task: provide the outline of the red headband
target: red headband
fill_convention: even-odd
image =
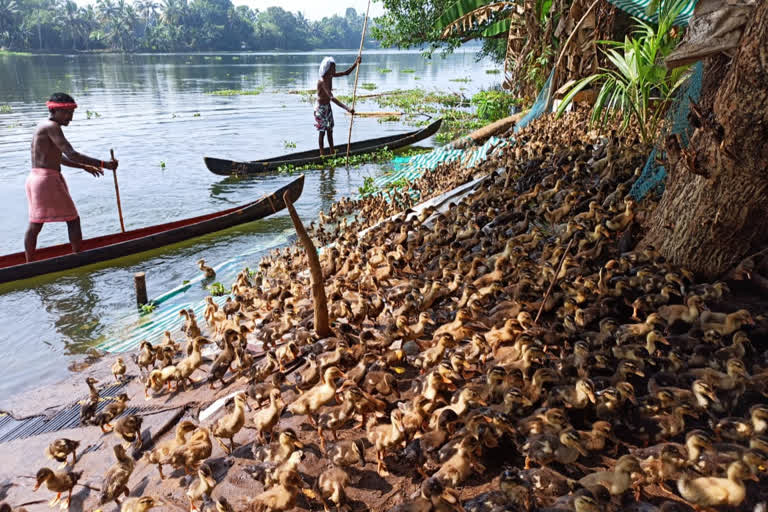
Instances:
[[[77,108],[77,104],[73,102],[61,102],[47,101],[46,105],[49,110],[60,109],[73,110]]]

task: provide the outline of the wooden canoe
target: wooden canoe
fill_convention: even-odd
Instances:
[[[70,243],[38,249],[36,255],[38,260],[27,263],[23,252],[8,255],[0,257],[0,283],[4,283],[74,268],[142,252],[193,238],[266,217],[285,208],[283,197],[284,192],[289,191],[289,196],[294,203],[302,194],[305,176],[301,175],[290,183],[267,196],[246,204],[217,212],[177,221],[84,240],[81,253],[72,253]]]
[[[317,164],[322,167],[323,158],[329,158],[329,156],[321,157],[318,150],[310,150],[257,161],[240,162],[209,157],[204,157],[205,163],[208,169],[215,174],[224,176],[263,175],[274,173],[280,166],[287,165],[300,166],[310,164]],[[405,147],[425,139],[435,134],[441,126],[442,119],[438,119],[429,125],[419,130],[401,134],[355,142],[351,144],[350,155],[355,155],[373,152],[385,148],[393,150]],[[336,157],[346,155],[347,144],[335,145]]]

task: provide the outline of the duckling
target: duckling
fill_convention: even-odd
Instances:
[[[202,357],[201,348],[203,345],[210,344],[211,341],[201,336],[199,336],[191,341],[191,345],[190,354],[176,365],[176,377],[178,382],[184,385],[185,390],[187,390],[187,385],[191,378],[192,373],[199,368],[202,363]]]
[[[158,392],[164,388],[167,384],[169,391],[171,387],[171,381],[174,380],[178,383],[179,377],[179,373],[176,366],[171,365],[169,366],[164,366],[163,368],[154,370],[149,374],[145,387],[145,400],[149,400],[149,391],[151,388],[154,392]]]
[[[642,469],[637,458],[632,455],[624,455],[618,459],[612,471],[599,471],[588,475],[579,480],[579,484],[585,487],[589,487],[601,485],[609,490],[610,494],[616,496],[622,494],[633,485],[632,473],[643,473]]]
[[[531,461],[535,461],[542,466],[548,465],[552,462],[556,461],[562,464],[571,464],[577,461],[580,456],[586,456],[587,452],[582,445],[581,438],[578,432],[572,429],[562,431],[558,436],[547,433],[536,435],[529,438],[527,442],[523,445],[522,450],[526,454],[525,469],[529,469]]]
[[[140,345],[140,350],[138,355],[136,356],[135,361],[140,371],[145,371],[150,368],[154,368],[156,359],[156,349],[148,340],[143,340]]]
[[[254,446],[253,453],[255,459],[264,462],[278,465],[287,460],[294,451],[305,446],[300,442],[295,432],[291,429],[286,429],[279,433],[277,443],[274,442],[269,445],[257,447]]]
[[[587,495],[580,495],[575,498],[573,502],[573,508],[574,512],[601,512],[601,508],[600,505],[594,497]],[[538,512],[563,512],[570,511],[570,509],[558,508],[539,508]]]
[[[486,406],[487,404],[480,396],[479,392],[472,388],[466,387],[459,392],[455,403],[436,409],[432,414],[429,421],[429,427],[433,429],[437,427],[440,415],[444,411],[451,410],[459,416],[463,416],[469,409],[471,405],[477,405]]]
[[[216,380],[220,381],[222,389],[226,384],[224,378],[228,370],[231,371],[231,367],[235,357],[235,351],[232,337],[238,335],[236,331],[229,329],[225,332],[223,343],[223,348],[214,361],[209,369],[207,379],[209,383],[209,388],[212,389]]]
[[[149,464],[157,464],[158,470],[161,480],[165,478],[162,471],[162,466],[168,459],[175,449],[186,444],[186,436],[197,428],[195,424],[188,420],[184,420],[177,425],[174,439],[164,441],[159,444],[151,451],[146,453],[144,457]]]
[[[212,452],[212,443],[210,437],[210,431],[204,427],[198,427],[189,437],[184,444],[175,448],[168,459],[170,464],[176,468],[183,467],[186,474],[191,474],[199,463],[210,457]]]
[[[258,432],[259,437],[262,443],[266,443],[265,433],[269,433],[271,438],[274,427],[279,421],[280,414],[284,405],[281,397],[281,393],[279,389],[272,389],[269,394],[269,405],[261,409],[254,414],[253,421],[255,428]]]
[[[375,425],[375,418],[371,418],[367,427],[367,438],[370,443],[373,444],[377,454],[378,472],[380,476],[385,476],[389,474],[385,469],[384,457],[387,451],[401,443],[404,438],[404,428],[402,424],[402,412],[398,409],[393,409],[390,415],[391,424]]]
[[[114,363],[111,368],[112,373],[115,379],[118,384],[122,384],[124,378],[126,374],[127,370],[126,366],[122,357],[118,357]]]
[[[333,400],[336,394],[336,386],[335,379],[338,377],[345,377],[344,373],[335,366],[331,366],[324,371],[323,376],[323,381],[300,396],[288,406],[288,410],[295,415],[306,415],[311,425],[316,428],[317,424],[313,416],[322,406]]]
[[[657,311],[659,316],[671,327],[675,322],[680,321],[684,322],[688,324],[693,324],[698,318],[702,308],[704,307],[704,302],[702,298],[696,295],[691,295],[686,301],[686,305],[668,305],[660,307]]]
[[[280,391],[285,381],[286,376],[285,373],[280,372],[276,372],[272,374],[267,382],[251,383],[246,390],[247,396],[256,402],[256,409],[260,408],[265,400],[269,400],[270,393],[274,390]]]
[[[116,400],[108,404],[101,413],[98,414],[94,419],[94,423],[100,426],[102,432],[108,432],[105,427],[113,428],[110,422],[123,413],[129,400],[127,394],[122,393],[116,397]]]
[[[355,440],[346,440],[338,441],[331,445],[325,453],[328,459],[334,464],[338,466],[350,466],[359,463],[361,468],[365,466],[364,446],[361,439]]]
[[[480,447],[476,440],[469,436],[465,436],[456,446],[456,449],[452,456],[442,463],[438,471],[432,476],[445,484],[450,485],[454,487],[466,480],[474,471],[481,473],[485,472],[485,467],[476,460],[475,454]]]
[[[400,393],[398,389],[397,382],[394,375],[386,371],[378,370],[369,370],[365,375],[362,385],[362,389],[371,394],[376,393],[383,395],[387,395],[394,394],[396,398],[400,398]]]
[[[78,447],[80,446],[80,441],[72,440],[65,438],[61,438],[53,441],[45,450],[45,454],[48,458],[62,463],[61,469],[67,465],[67,459],[70,453],[72,454],[72,466],[76,465],[77,457],[76,452]]]
[[[156,506],[157,504],[154,498],[150,496],[141,496],[143,497],[128,498],[121,504],[120,512],[146,512]]]
[[[186,495],[190,503],[190,511],[194,511],[198,510],[195,502],[209,496],[216,484],[216,480],[214,479],[212,470],[208,464],[203,463],[199,466],[197,478],[190,483],[186,491]]]
[[[234,408],[232,412],[218,419],[211,429],[211,432],[227,454],[231,454],[235,448],[234,437],[242,428],[245,422],[245,408],[249,407],[244,393],[238,393],[234,398]],[[229,439],[229,448],[220,439]]]
[[[330,467],[321,473],[317,480],[316,485],[319,497],[323,505],[325,512],[329,512],[330,508],[328,502],[333,503],[337,510],[342,510],[342,505],[346,499],[345,487],[349,482],[349,476],[343,468],[335,467]]]
[[[357,385],[360,385],[363,378],[368,370],[369,366],[377,360],[376,354],[367,351],[360,359],[357,365],[350,370],[346,372],[347,379]]]
[[[591,380],[582,378],[576,381],[574,387],[559,387],[552,390],[548,402],[551,406],[561,402],[568,408],[583,409],[590,403],[596,403],[595,386]]]
[[[350,418],[353,415],[360,415],[361,419],[359,424],[352,427],[353,429],[362,428],[366,425],[368,415],[372,414],[381,415],[386,411],[388,404],[385,400],[381,400],[365,392],[353,384],[348,380],[337,392],[343,396],[342,405],[349,407],[346,413]]]
[[[285,364],[289,364],[298,358],[301,353],[295,343],[291,341],[284,345],[280,346],[275,349],[275,356],[278,362],[280,372],[285,372]]]
[[[680,494],[684,499],[698,507],[729,506],[735,507],[740,505],[746,497],[746,490],[743,480],[748,479],[757,480],[748,466],[743,461],[735,461],[729,465],[727,472],[727,478],[701,477],[690,479],[683,477],[677,480],[677,487]]]
[[[751,421],[743,418],[735,418],[722,418],[718,420],[714,427],[714,431],[718,438],[725,439],[736,442],[742,442],[747,440],[753,435],[754,431]]]
[[[464,505],[464,509],[468,512],[493,512],[499,510],[506,510],[513,506],[515,510],[521,510],[530,511],[532,504],[532,491],[530,483],[523,478],[518,471],[508,469],[502,472],[499,481],[499,490],[491,491],[483,494],[467,501]]]
[[[302,484],[301,478],[297,472],[290,472],[284,474],[279,484],[272,487],[252,498],[248,499],[254,512],[278,512],[288,510],[294,507],[299,489]]]
[[[138,415],[132,414],[121,417],[115,424],[113,431],[116,435],[126,442],[131,443],[136,442],[136,448],[140,450],[142,446],[141,425],[142,427],[143,418]]]
[[[742,309],[727,315],[723,318],[712,312],[706,311],[702,313],[699,319],[699,325],[703,331],[714,330],[724,336],[729,335],[740,329],[745,325],[754,325],[754,321],[749,311]]]
[[[403,451],[403,458],[408,465],[414,467],[423,478],[428,478],[424,467],[427,462],[435,460],[435,456],[440,448],[449,440],[454,433],[456,424],[460,418],[452,409],[447,409],[440,413],[436,427],[420,436],[413,439],[408,443]]]
[[[203,272],[205,279],[212,279],[216,277],[216,271],[211,267],[206,265],[204,258],[197,261],[198,268]]]
[[[36,484],[32,492],[36,491],[44,482],[49,490],[57,493],[56,497],[50,502],[51,507],[59,501],[62,493],[67,492],[68,496],[66,505],[67,510],[70,506],[73,487],[75,486],[82,475],[82,472],[74,472],[70,471],[62,472],[55,472],[48,468],[41,468],[36,475]]]
[[[612,437],[612,423],[602,420],[593,422],[591,430],[587,431],[577,431],[581,439],[581,446],[583,446],[586,451],[591,452],[601,451],[605,448],[606,440]]]
[[[80,423],[83,425],[91,424],[94,418],[96,410],[100,400],[100,395],[96,385],[99,383],[92,377],[86,377],[86,383],[89,388],[89,399],[81,404],[80,415]]]
[[[113,449],[117,462],[108,469],[103,479],[101,489],[100,504],[103,505],[113,500],[116,504],[120,505],[119,495],[124,494],[127,498],[130,491],[127,485],[129,479],[134,469],[135,464],[133,458],[127,455],[123,446],[118,443]]]
[[[420,495],[413,501],[399,505],[391,509],[390,512],[459,512],[464,511],[459,498],[459,493],[455,490],[451,488],[446,488],[440,480],[434,477],[432,477],[423,481],[421,486]]]

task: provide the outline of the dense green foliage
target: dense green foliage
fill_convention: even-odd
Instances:
[[[346,10],[345,16],[326,17],[318,21],[310,21],[300,13],[291,13],[279,7],[270,7],[262,11],[242,5],[235,7],[230,0],[117,0],[98,0],[92,5],[80,7],[73,0],[0,0],[0,48],[42,50],[188,51],[199,50],[223,51],[284,49],[289,50],[305,50],[317,48],[358,48],[364,17],[351,8]],[[367,46],[375,45],[369,37]]]
[[[492,122],[503,118],[509,116],[513,106],[520,104],[520,100],[511,94],[500,90],[479,91],[471,98],[471,104],[477,108],[476,113],[477,117],[485,121]]]
[[[438,19],[456,0],[380,0],[386,9],[385,14],[375,19],[375,23],[371,30],[374,37],[385,47],[414,48],[425,48],[425,54],[430,55],[438,49],[449,52],[454,50],[466,41],[465,37],[449,37],[444,39],[440,37],[440,30],[434,27]],[[506,44],[506,38],[500,39],[485,39],[478,58],[489,57],[498,62],[503,62]]]
[[[562,113],[578,92],[590,84],[595,84],[600,87],[592,114],[592,122],[602,124],[621,115],[623,130],[633,121],[637,122],[643,142],[651,145],[659,135],[666,111],[675,93],[684,80],[687,68],[667,69],[664,64],[664,58],[669,55],[679,42],[680,35],[671,31],[673,22],[685,4],[687,0],[671,0],[662,3],[658,26],[652,26],[636,18],[635,32],[622,42],[610,41],[600,41],[607,48],[606,54],[611,67],[602,69],[599,73],[587,77],[577,82],[564,98],[558,110],[558,116]]]

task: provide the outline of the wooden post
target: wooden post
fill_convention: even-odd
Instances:
[[[134,282],[136,295],[137,305],[140,307],[145,304],[149,302],[148,300],[145,277],[145,272],[139,272],[134,275]]]
[[[290,199],[288,190],[283,195],[284,202],[288,210],[296,230],[297,235],[303,246],[307,255],[309,266],[314,309],[314,325],[317,336],[322,339],[332,335],[329,325],[329,319],[326,295],[324,288],[324,279],[322,274],[322,270],[315,246],[305,229]]]

